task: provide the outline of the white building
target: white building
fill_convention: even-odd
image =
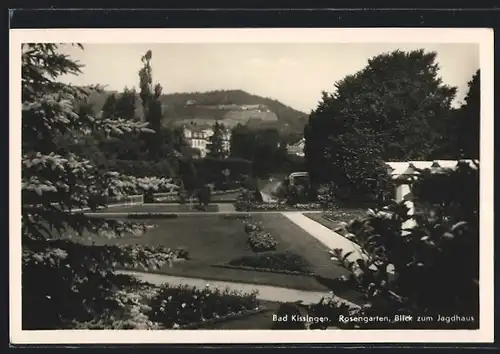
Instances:
[[[184,126],[183,133],[184,131],[184,137],[191,148],[196,149],[200,151],[200,157],[205,157],[208,152],[208,146],[210,137],[214,134],[213,127],[205,126],[190,125],[188,126]],[[223,135],[223,145],[224,151],[229,152],[230,148],[230,142],[231,134],[230,130],[226,129]]]
[[[303,157],[305,156],[304,152],[305,142],[305,138],[302,138],[300,141],[294,144],[290,145],[287,146],[287,152],[290,154],[298,156]]]
[[[400,202],[405,201],[405,203],[409,209],[409,215],[415,215],[415,206],[412,199],[412,192],[411,188],[412,182],[421,173],[417,170],[424,170],[429,169],[433,173],[440,173],[447,170],[452,170],[456,169],[459,163],[466,163],[473,168],[476,168],[476,164],[480,161],[467,159],[468,160],[444,160],[422,161],[390,162],[386,162],[389,174],[395,183],[395,201]],[[405,228],[412,228],[415,224],[415,220],[410,219],[402,226]]]

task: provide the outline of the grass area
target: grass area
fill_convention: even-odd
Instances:
[[[177,262],[171,267],[166,265],[157,271],[159,273],[212,280],[217,280],[270,285],[307,290],[328,290],[328,288],[320,283],[313,277],[305,275],[296,275],[216,267],[212,265],[228,263],[237,258],[256,256],[247,243],[248,236],[245,232],[243,222],[235,218],[228,218],[223,215],[205,214],[200,213],[199,215],[181,215],[177,218],[165,220],[159,219],[146,220],[146,222],[156,226],[141,236],[131,236],[109,240],[93,236],[85,242],[95,242],[95,244],[142,244],[152,246],[162,245],[166,247],[175,248],[180,247],[188,251],[189,260],[182,262]],[[279,239],[278,252],[293,251],[285,241]],[[306,234],[300,235],[314,242],[313,238]],[[281,222],[290,223],[284,217]]]
[[[311,266],[311,268],[316,275],[326,278],[337,278],[343,275],[347,275],[348,271],[335,264],[330,258],[326,246],[310,235],[304,230],[297,225],[291,222],[281,214],[262,213],[252,216],[257,220],[262,222],[263,229],[271,233],[278,241],[278,246],[277,251],[283,252],[288,251],[299,255],[305,259]]]
[[[327,212],[314,214],[310,213],[304,214],[306,216],[324,226],[332,230],[333,230],[339,227],[341,222],[345,222],[347,223],[356,218],[363,217],[366,213],[366,209],[340,209],[336,210]]]
[[[201,214],[180,215],[174,219],[149,219],[143,221],[156,226],[141,236],[130,236],[109,240],[93,236],[85,242],[94,242],[98,244],[141,244],[151,246],[162,246],[172,248],[182,248],[188,252],[188,260],[165,266],[155,272],[164,274],[213,280],[229,281],[253,284],[271,285],[302,290],[325,291],[332,289],[332,280],[344,275],[349,275],[348,271],[332,262],[325,246],[301,228],[282,215],[268,213],[235,215]],[[263,252],[262,255],[268,254],[280,255],[271,257],[256,256],[248,244],[242,217],[250,218],[257,222],[261,222],[263,229],[273,235],[278,243],[274,253]],[[290,274],[245,269],[223,268],[214,265],[231,264],[231,263],[262,268],[270,267],[279,270],[302,270],[307,267],[314,275]],[[337,293],[354,302],[360,297],[358,293]],[[295,256],[282,256],[286,254]]]

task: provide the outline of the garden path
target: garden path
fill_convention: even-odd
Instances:
[[[120,270],[119,273],[134,276],[141,280],[158,286],[167,283],[173,286],[185,285],[192,286],[199,288],[209,287],[211,289],[219,288],[221,290],[228,289],[236,291],[247,292],[258,291],[257,298],[261,300],[275,302],[293,302],[300,301],[305,305],[317,303],[324,297],[329,297],[333,295],[328,292],[309,291],[285,288],[273,286],[220,281],[207,280],[199,278],[191,278],[152,273]],[[357,307],[358,305],[352,303],[346,300],[340,299],[351,306]]]
[[[354,252],[347,258],[351,261],[361,258],[360,246],[354,243],[343,236],[309,218],[302,213],[292,212],[283,212],[282,215],[292,222],[300,227],[323,244],[329,249],[341,248],[346,253],[352,251]]]

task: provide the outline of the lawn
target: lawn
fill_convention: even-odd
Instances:
[[[247,283],[262,284],[308,290],[329,290],[313,277],[305,275],[295,275],[239,269],[223,268],[213,266],[231,262],[236,259],[256,256],[247,243],[247,238],[242,221],[235,218],[228,218],[223,215],[198,214],[200,215],[181,215],[177,218],[164,220],[160,219],[151,219],[146,222],[157,226],[149,230],[143,236],[135,237],[127,237],[111,240],[93,237],[85,242],[95,242],[95,244],[134,244],[161,245],[172,248],[181,247],[189,252],[189,260],[176,263],[171,267],[166,265],[157,272],[173,275],[200,278],[211,280],[222,280]],[[290,247],[279,239],[280,245],[277,251],[290,251]],[[307,237],[314,242],[315,240],[308,235],[302,235]],[[282,220],[288,223],[287,219]]]
[[[297,225],[291,222],[281,214],[261,213],[253,217],[261,221],[264,229],[272,234],[279,242],[278,250],[283,252],[288,251],[302,256],[310,265],[312,271],[317,275],[326,278],[336,278],[343,275],[347,275],[347,271],[333,263],[327,250],[326,246],[310,235],[304,230]]]
[[[255,254],[247,243],[248,238],[241,215],[228,217],[222,214],[199,214],[180,215],[174,219],[150,219],[145,221],[156,226],[141,236],[133,236],[112,240],[94,237],[90,240],[98,244],[129,244],[160,245],[172,248],[180,247],[188,251],[189,260],[177,262],[172,266],[167,265],[156,271],[165,274],[197,278],[255,284],[271,285],[296,289],[318,291],[329,291],[333,280],[343,275],[348,275],[348,271],[335,264],[330,258],[325,246],[301,228],[280,214],[261,213],[251,215],[252,219],[261,223],[264,230],[272,235],[278,243],[275,251]],[[315,275],[297,274],[290,274],[253,270],[247,267],[258,265],[254,268],[270,268],[303,272],[310,271]],[[349,293],[339,295],[354,301],[359,298],[359,294]],[[224,264],[241,265],[246,269],[219,267]]]

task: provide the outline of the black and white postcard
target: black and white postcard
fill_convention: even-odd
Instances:
[[[288,343],[489,342],[493,337],[493,31],[485,29],[147,29],[11,30],[10,59],[10,309],[11,343]]]

